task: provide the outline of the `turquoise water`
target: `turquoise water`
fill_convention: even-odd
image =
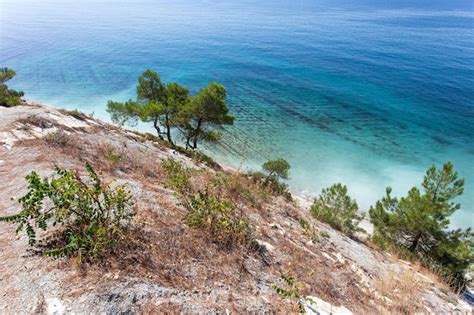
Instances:
[[[290,182],[291,190],[313,197],[323,187],[338,181],[345,183],[363,211],[384,194],[386,185],[391,185],[397,195],[419,183],[426,168],[450,160],[467,180],[465,195],[460,200],[463,206],[453,219],[454,226],[473,226],[474,200],[474,9],[471,2],[455,1],[434,4],[430,1],[407,1],[387,6],[383,2],[341,1],[217,1],[28,1],[0,1],[0,65],[17,69],[17,76],[10,85],[26,92],[27,98],[61,107],[74,108],[108,119],[104,107],[107,99],[124,100],[133,95],[137,76],[148,67],[157,70],[166,81],[177,80],[195,91],[213,79],[227,86],[231,111],[237,116],[236,125],[224,131],[224,141],[220,146],[206,147],[219,161],[242,169],[257,168],[266,159],[282,156],[293,165]]]

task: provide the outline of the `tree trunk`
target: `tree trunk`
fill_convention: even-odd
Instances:
[[[414,252],[418,246],[420,240],[422,235],[423,234],[419,233],[415,236],[415,238],[412,243],[410,247],[409,246],[409,251]]]
[[[175,145],[174,144],[171,137],[171,129],[168,115],[167,113],[165,117],[166,123],[166,129],[167,129],[166,131],[167,139],[170,143],[171,145]]]
[[[186,149],[189,149],[190,147],[190,138],[188,135],[186,138]]]
[[[198,121],[195,131],[193,142],[193,149],[197,149],[197,145],[198,137],[200,133],[202,123],[202,119],[200,118]]]
[[[161,140],[164,140],[161,133],[161,130],[158,123],[158,117],[156,117],[153,122],[154,128],[156,129],[158,136]]]

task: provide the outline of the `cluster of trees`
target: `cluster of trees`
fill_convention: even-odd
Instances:
[[[189,90],[178,83],[163,83],[159,75],[155,71],[147,70],[138,78],[138,84],[136,90],[136,100],[131,99],[124,103],[109,101],[107,105],[107,110],[111,115],[112,120],[117,123],[123,124],[127,123],[134,124],[139,121],[152,123],[159,137],[168,141],[171,145],[175,145],[172,129],[178,130],[183,137],[187,148],[196,149],[199,141],[216,141],[220,139],[218,128],[223,125],[232,125],[235,118],[229,114],[229,110],[226,104],[226,91],[223,85],[213,82],[203,88],[196,95],[190,95]]]
[[[460,179],[452,164],[447,161],[440,170],[433,165],[427,170],[422,183],[422,190],[416,187],[411,188],[407,195],[399,199],[391,195],[391,187],[387,188],[385,196],[369,209],[369,218],[374,227],[374,232],[370,239],[384,249],[394,249],[411,257],[418,258],[429,267],[441,267],[443,273],[451,278],[452,284],[462,287],[465,283],[465,275],[474,262],[474,233],[469,229],[451,229],[449,217],[460,208],[460,204],[453,201],[462,194],[464,189],[464,179]],[[353,235],[356,231],[363,231],[358,225],[365,215],[359,212],[356,201],[347,195],[347,187],[341,184],[335,184],[328,188],[323,189],[319,197],[315,199],[310,211],[314,217],[349,235]]]
[[[0,106],[9,107],[15,106],[21,104],[21,98],[25,94],[23,92],[14,90],[9,88],[6,84],[6,82],[13,78],[17,74],[14,70],[4,67],[0,69]]]

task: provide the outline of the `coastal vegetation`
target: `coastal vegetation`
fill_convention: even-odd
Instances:
[[[21,99],[24,95],[23,91],[18,91],[8,88],[6,82],[13,78],[17,74],[14,70],[4,67],[0,69],[0,106],[9,107],[15,106],[21,104]]]
[[[103,182],[90,165],[86,163],[87,178],[82,177],[75,171],[56,168],[56,174],[50,179],[42,178],[34,171],[25,178],[28,183],[28,192],[19,199],[22,209],[19,213],[8,216],[0,217],[0,221],[16,223],[18,232],[25,229],[30,245],[34,246],[37,242],[38,229],[48,232],[46,238],[42,239],[41,251],[47,256],[56,257],[64,256],[77,258],[78,263],[100,260],[108,256],[111,251],[118,243],[126,238],[128,224],[134,216],[132,197],[123,184],[113,187],[111,182]]]
[[[440,265],[454,281],[454,285],[461,286],[465,285],[465,274],[474,262],[474,234],[470,228],[465,230],[459,229],[450,229],[450,216],[462,206],[453,200],[462,194],[464,189],[464,179],[460,179],[451,162],[446,162],[440,170],[433,165],[427,171],[421,185],[423,190],[413,186],[406,196],[399,199],[391,196],[391,187],[387,188],[385,197],[378,201],[369,211],[371,221],[374,227],[373,241],[384,248],[394,247],[403,253],[420,259],[430,265]]]
[[[291,264],[287,271],[280,271],[280,279],[283,285],[272,284],[272,288],[277,292],[277,294],[284,298],[290,299],[296,302],[296,305],[300,313],[303,314],[305,313],[305,309],[303,303],[302,304],[303,299],[309,299],[309,297],[306,297],[304,293],[304,283],[297,282],[293,273],[291,269]]]
[[[203,190],[199,189],[195,192],[192,186],[191,179],[192,170],[186,168],[183,164],[172,159],[166,159],[161,164],[167,175],[168,179],[165,184],[168,187],[175,189],[182,204],[187,211],[185,218],[185,222],[192,228],[198,228],[206,232],[206,233],[211,240],[223,248],[230,249],[235,246],[249,246],[253,240],[254,231],[249,220],[238,207],[237,203],[231,198],[227,198],[219,194],[208,189]]]
[[[139,121],[152,123],[157,135],[161,140],[165,134],[167,142],[174,146],[175,142],[172,137],[174,128],[182,135],[186,148],[197,149],[199,141],[205,141],[214,142],[220,139],[219,127],[223,125],[232,125],[235,118],[229,114],[229,110],[226,104],[226,89],[221,85],[214,82],[203,88],[195,95],[189,95],[189,90],[175,82],[166,84],[162,82],[160,77],[154,70],[146,70],[138,79],[138,84],[136,89],[137,97],[135,101],[131,99],[125,102],[108,101],[107,110],[111,115],[112,120],[117,123],[123,124],[127,123],[133,125]]]
[[[269,189],[273,194],[282,195],[288,200],[293,200],[287,184],[280,181],[283,179],[288,179],[289,177],[291,167],[288,161],[282,158],[278,158],[273,160],[269,160],[262,164],[262,168],[263,172],[257,171],[250,171],[248,174],[254,181],[264,187]]]
[[[357,202],[347,194],[347,186],[337,183],[328,188],[323,189],[319,197],[316,197],[310,209],[310,212],[316,219],[327,223],[334,228],[348,235],[352,235],[356,232],[360,232],[365,231],[358,226],[364,217],[364,214],[359,212]]]

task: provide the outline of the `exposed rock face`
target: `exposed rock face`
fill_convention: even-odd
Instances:
[[[136,224],[142,232],[144,242],[114,258],[108,266],[87,266],[80,268],[70,259],[52,260],[30,252],[24,234],[15,235],[15,226],[0,222],[0,314],[46,313],[51,314],[76,313],[151,313],[159,311],[178,312],[240,313],[245,312],[297,312],[299,300],[309,313],[318,314],[374,314],[410,311],[441,313],[464,312],[471,313],[471,308],[446,290],[427,272],[369,247],[363,243],[349,238],[312,219],[305,210],[280,198],[271,198],[258,206],[242,205],[256,229],[257,250],[251,253],[238,250],[224,251],[195,231],[183,224],[184,211],[174,193],[165,187],[158,166],[160,160],[171,157],[197,169],[206,168],[144,135],[118,128],[84,116],[73,115],[42,105],[30,103],[24,106],[0,109],[0,216],[19,212],[17,200],[26,190],[24,177],[33,170],[44,176],[50,175],[55,164],[68,168],[82,169],[85,161],[91,162],[105,177],[114,178],[127,184],[137,202]],[[297,283],[300,298],[290,299],[278,295],[272,285],[285,286],[279,274],[290,269]],[[316,238],[310,238],[300,224],[301,219],[308,221],[318,232]],[[124,158],[119,162],[107,161],[108,149],[116,150]],[[403,274],[408,274],[413,280],[405,281]],[[411,295],[407,304],[404,289]],[[330,236],[325,238],[319,233],[324,231]]]

